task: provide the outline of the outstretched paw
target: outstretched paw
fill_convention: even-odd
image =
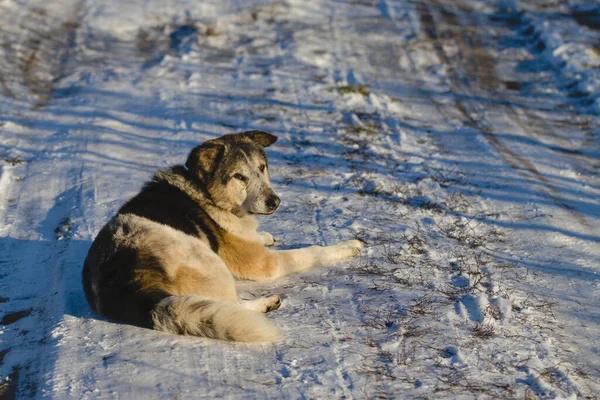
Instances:
[[[267,232],[258,232],[258,234],[260,238],[262,244],[266,246],[272,246],[275,242],[275,240],[271,234]]]
[[[363,243],[361,241],[357,240],[351,240],[344,242],[340,243],[340,245],[349,249],[351,253],[351,256],[355,256],[359,254],[364,247]]]

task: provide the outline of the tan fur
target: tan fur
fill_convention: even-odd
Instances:
[[[218,254],[236,278],[246,279],[259,281],[270,280],[318,266],[343,260],[358,254],[363,247],[361,242],[355,240],[341,243],[337,245],[325,247],[319,246],[312,246],[307,248],[282,251],[273,251],[263,247],[263,243],[249,241],[232,234],[227,233],[223,235],[221,244]]]
[[[267,280],[275,277],[279,265],[277,255],[265,248],[262,243],[245,240],[227,232],[222,238],[218,254],[236,278],[252,280]]]

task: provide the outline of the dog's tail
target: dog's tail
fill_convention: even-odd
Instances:
[[[192,296],[169,296],[160,301],[151,312],[151,317],[154,329],[159,331],[176,334],[208,337],[217,339],[246,342],[274,342],[280,337],[280,329],[261,313],[244,308],[234,303],[227,303],[201,296],[194,295]]]

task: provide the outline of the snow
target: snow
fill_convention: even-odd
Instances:
[[[598,398],[600,391],[600,220],[599,69],[597,5],[581,2],[440,0],[410,1],[202,1],[8,1],[0,1],[0,326],[0,395],[10,398],[377,398]],[[280,211],[260,221],[281,248],[332,243],[357,237],[367,243],[360,258],[267,283],[238,282],[244,298],[277,293],[285,297],[281,309],[267,315],[283,329],[285,339],[273,345],[248,345],[169,335],[109,321],[90,312],[79,278],[87,250],[98,231],[156,170],[183,161],[192,147],[207,139],[243,129],[265,129],[281,137],[268,151],[273,186],[283,201]]]

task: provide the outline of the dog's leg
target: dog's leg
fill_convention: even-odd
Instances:
[[[241,305],[245,308],[258,312],[264,313],[269,312],[275,310],[279,308],[281,304],[281,298],[277,295],[273,295],[269,297],[262,297],[255,299],[251,300],[247,300],[239,299],[237,303]]]
[[[302,271],[318,266],[330,264],[348,259],[359,254],[364,245],[358,240],[351,240],[330,246],[313,246],[305,248],[292,250],[278,251],[273,252],[277,258],[277,267],[273,272],[275,278]]]
[[[266,232],[257,232],[257,234],[259,237],[262,244],[266,246],[272,246],[275,242],[274,238],[273,237],[270,233]]]
[[[260,243],[250,242],[230,234],[226,234],[219,249],[218,254],[225,263],[233,275],[238,278],[253,280],[270,280],[293,273],[344,260],[357,255],[364,246],[360,241],[353,240],[326,247],[315,246],[299,249],[279,251],[273,251],[263,247]]]

